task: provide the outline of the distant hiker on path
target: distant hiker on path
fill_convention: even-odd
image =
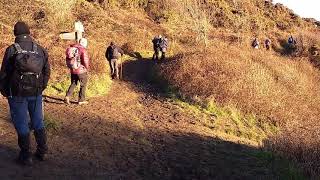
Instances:
[[[293,37],[292,34],[288,39],[288,44],[292,46],[296,45],[296,41]]]
[[[257,38],[256,37],[252,43],[252,47],[256,49],[259,49],[259,42]]]
[[[168,46],[168,39],[166,37],[162,37],[160,40],[160,44],[161,58],[162,62],[165,58],[165,56]]]
[[[88,101],[85,100],[86,89],[88,80],[89,60],[89,57],[86,49],[88,44],[87,39],[83,38],[81,39],[80,39],[79,43],[74,44],[69,46],[66,51],[66,62],[67,66],[70,70],[71,78],[71,84],[66,94],[65,101],[68,104],[70,104],[70,98],[72,95],[74,90],[79,82],[80,82],[80,89],[78,97],[78,103],[79,105],[88,104]]]
[[[268,37],[265,41],[265,44],[266,50],[270,50],[271,46],[271,41]]]
[[[124,53],[124,51],[113,42],[111,42],[106,51],[105,56],[106,58],[109,62],[110,67],[111,71],[111,75],[112,79],[119,79],[119,69],[121,65],[121,57]],[[121,66],[121,71],[122,71],[122,67]],[[121,77],[122,75],[122,73],[121,72]]]
[[[153,40],[152,40],[154,52],[152,60],[156,61],[156,63],[159,59],[159,56],[161,49],[160,45],[162,37],[161,35],[157,35],[159,36],[155,36]]]
[[[44,125],[43,116],[42,92],[47,86],[50,75],[50,68],[47,51],[33,40],[30,35],[30,31],[28,25],[24,22],[17,22],[14,27],[15,43],[7,48],[3,60],[0,73],[0,89],[3,96],[7,97],[10,109],[11,120],[16,130],[18,137],[18,144],[20,148],[20,152],[17,161],[23,165],[30,166],[33,164],[30,146],[30,131],[34,129],[34,134],[37,145],[36,151],[34,155],[39,160],[43,161],[48,150],[46,133]]]

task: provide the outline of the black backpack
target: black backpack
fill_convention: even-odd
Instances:
[[[38,93],[40,87],[41,87],[42,83],[40,79],[40,76],[45,63],[44,61],[44,57],[39,54],[37,50],[38,48],[37,46],[34,42],[32,51],[27,51],[22,49],[20,45],[17,43],[15,43],[14,46],[16,50],[16,53],[14,54],[12,59],[14,64],[14,71],[13,76],[11,80],[12,86],[16,87],[19,93],[30,94],[34,94]]]
[[[153,42],[154,47],[159,48],[160,48],[161,39],[157,37],[155,38],[154,38],[152,42]]]

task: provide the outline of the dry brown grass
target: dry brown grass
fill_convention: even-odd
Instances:
[[[200,52],[185,54],[173,61],[164,64],[161,68],[163,76],[173,85],[179,88],[181,94],[191,98],[201,98],[203,102],[214,101],[222,105],[229,106],[234,106],[238,108],[243,112],[256,114],[262,119],[281,125],[283,128],[282,134],[274,139],[273,148],[302,162],[309,162],[305,167],[310,171],[314,171],[319,173],[319,145],[319,125],[318,118],[320,115],[320,108],[318,104],[320,97],[319,93],[320,89],[320,73],[305,59],[290,59],[281,57],[269,52],[249,50],[218,43],[206,53]],[[298,156],[297,153],[303,153]]]
[[[320,99],[319,90],[319,72],[307,61],[308,49],[315,44],[319,46],[319,36],[312,26],[293,16],[289,10],[281,6],[273,6],[267,5],[262,1],[246,0],[234,5],[233,1],[211,1],[207,4],[200,0],[177,1],[171,0],[157,1],[151,6],[147,5],[145,0],[136,0],[126,1],[122,0],[102,1],[98,3],[91,3],[87,1],[73,0],[68,2],[61,0],[38,1],[26,0],[13,0],[8,3],[0,0],[0,31],[2,40],[0,44],[0,55],[4,52],[6,46],[10,45],[13,41],[12,27],[17,20],[24,20],[30,25],[33,37],[48,49],[53,70],[52,83],[61,79],[68,74],[68,70],[65,66],[65,49],[71,42],[62,41],[58,37],[60,31],[72,31],[74,21],[81,20],[86,28],[86,36],[89,40],[89,53],[91,57],[91,71],[98,74],[107,72],[104,54],[105,50],[110,41],[114,41],[119,45],[128,44],[132,52],[142,52],[152,49],[151,39],[157,34],[166,34],[170,40],[170,52],[177,52],[182,50],[190,52],[162,66],[163,76],[167,78],[170,83],[178,87],[183,95],[190,97],[200,96],[204,102],[214,101],[224,105],[230,105],[235,106],[245,113],[256,113],[260,118],[283,126],[282,134],[273,138],[270,144],[273,149],[299,161],[309,172],[314,174],[319,173],[319,123],[317,119],[320,114],[318,103]],[[281,57],[268,52],[248,50],[252,36],[258,36],[261,42],[267,37],[271,38],[275,47],[281,49],[280,41],[285,41],[290,33],[299,34],[293,31],[306,28],[306,32],[301,33],[304,42],[302,47],[304,59],[292,59]],[[211,46],[206,53],[194,50],[200,48],[197,38]],[[40,11],[46,13],[44,17],[39,19],[35,18]],[[163,12],[155,13],[158,7],[163,7]],[[143,7],[147,12],[142,9],[133,9],[137,7]],[[217,41],[223,41],[229,44],[217,43]],[[153,20],[156,20],[162,24],[156,24]],[[243,46],[237,47],[228,44]],[[212,29],[216,27],[221,29]]]
[[[0,53],[3,54],[6,47],[12,43],[14,39],[13,32],[13,26],[18,20],[22,20],[28,23],[31,29],[32,35],[36,41],[37,41],[48,50],[53,71],[53,75],[52,82],[58,81],[68,74],[68,70],[65,65],[65,50],[68,45],[75,42],[70,41],[66,41],[59,39],[59,32],[73,31],[73,25],[76,20],[81,20],[84,24],[86,32],[85,36],[89,41],[88,51],[91,58],[91,73],[100,74],[106,72],[108,68],[105,58],[105,51],[111,40],[122,46],[123,44],[130,43],[134,51],[143,51],[152,49],[151,39],[157,34],[163,33],[165,30],[159,26],[155,25],[147,16],[140,11],[133,9],[124,10],[117,7],[110,7],[106,10],[95,4],[86,1],[74,0],[66,2],[61,0],[38,1],[34,2],[30,0],[13,0],[10,4],[0,1],[0,29],[2,41],[0,43]],[[128,5],[134,3],[132,0]],[[42,13],[42,17],[37,15]],[[12,17],[7,15],[12,13]]]

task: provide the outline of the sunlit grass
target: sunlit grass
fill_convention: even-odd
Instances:
[[[89,75],[88,85],[87,87],[86,96],[89,97],[94,97],[101,96],[107,94],[111,87],[112,82],[110,78],[109,74],[103,74],[99,75],[95,74],[93,75]],[[62,79],[58,82],[49,85],[45,92],[46,95],[61,96],[65,96],[66,93],[70,85],[70,77],[65,75],[64,79]],[[79,85],[78,85],[74,92],[74,95],[76,98],[79,90]]]

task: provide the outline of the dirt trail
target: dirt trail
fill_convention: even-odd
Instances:
[[[153,64],[147,61],[134,61],[125,66],[127,72],[125,75],[126,81],[117,81],[113,83],[110,93],[104,97],[90,99],[90,104],[85,106],[78,106],[74,104],[68,106],[62,103],[59,99],[47,98],[45,105],[46,117],[56,123],[57,129],[49,131],[49,145],[50,149],[49,160],[45,162],[36,162],[32,168],[21,167],[15,164],[13,160],[18,152],[15,132],[8,119],[8,109],[4,98],[0,100],[1,107],[0,112],[0,179],[125,179],[266,179],[273,179],[277,178],[272,168],[253,155],[259,152],[256,148],[231,142],[223,141],[211,133],[210,129],[201,126],[197,118],[169,100],[159,95],[154,87],[144,82],[146,71]]]

